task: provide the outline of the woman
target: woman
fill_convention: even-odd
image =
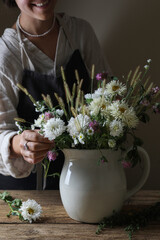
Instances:
[[[96,67],[96,72],[107,70],[100,52],[99,44],[95,35],[91,27],[86,21],[69,16],[65,14],[55,14],[54,10],[56,5],[57,0],[3,0],[3,2],[9,6],[17,6],[20,10],[20,14],[16,22],[12,28],[7,28],[2,36],[0,40],[0,96],[1,100],[0,105],[0,174],[0,189],[30,189],[41,188],[42,171],[39,163],[43,160],[49,150],[53,147],[54,143],[39,135],[37,131],[27,130],[17,136],[17,130],[13,119],[18,116],[32,122],[35,117],[35,112],[28,98],[21,93],[15,85],[21,82],[38,101],[41,97],[42,93],[52,95],[52,101],[56,104],[53,93],[56,92],[63,97],[63,91],[60,67],[64,66],[67,79],[69,79],[69,86],[71,87],[74,81],[74,70],[78,69],[81,78],[85,79],[83,86],[85,92],[89,85],[89,73],[93,62]],[[55,172],[60,172],[63,164],[63,157],[60,153],[59,157],[54,163]],[[58,189],[58,179],[50,181],[48,188]],[[37,175],[33,170],[37,170]],[[35,164],[38,167],[34,168]]]

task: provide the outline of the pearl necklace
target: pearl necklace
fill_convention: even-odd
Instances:
[[[46,35],[50,32],[52,32],[50,31],[54,28],[55,24],[55,15],[54,17],[52,25],[50,29],[45,32],[41,34],[35,35],[36,34],[31,34],[27,32],[21,27],[20,22],[20,15],[19,15],[17,20],[17,24],[20,30],[25,34],[31,37],[41,37]]]

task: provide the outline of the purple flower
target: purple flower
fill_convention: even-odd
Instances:
[[[96,75],[96,79],[99,81],[102,80],[107,79],[108,73],[106,72],[102,72],[104,73],[99,73]]]
[[[50,112],[45,112],[45,119],[46,121],[54,117],[54,115]]]
[[[151,108],[153,108],[153,112],[156,113],[160,113],[160,104],[158,103],[154,103],[156,104],[152,106],[154,107]]]
[[[101,162],[103,165],[106,161],[107,163],[107,160],[105,156],[101,156]]]
[[[99,125],[97,121],[93,120],[95,121],[93,121],[89,123],[89,127],[93,129],[95,132],[97,130]]]
[[[49,160],[49,161],[53,161],[56,160],[57,155],[55,151],[48,151],[47,156]]]
[[[160,89],[157,85],[156,87],[151,89],[151,94],[154,95],[158,92],[159,92]]]
[[[150,104],[150,102],[146,99],[145,99],[139,103],[145,106],[149,106]]]
[[[132,163],[128,161],[124,161],[123,159],[122,164],[124,168],[131,168],[132,167]]]

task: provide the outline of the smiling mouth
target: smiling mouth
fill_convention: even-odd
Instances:
[[[42,7],[46,6],[49,2],[49,0],[47,0],[41,3],[37,3],[35,2],[31,4],[37,7]]]

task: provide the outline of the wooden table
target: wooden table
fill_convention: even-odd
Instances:
[[[97,239],[114,240],[128,240],[128,237],[123,228],[118,228],[110,229],[108,228],[99,235],[95,234],[97,228],[97,224],[88,224],[80,223],[69,218],[66,213],[62,205],[60,198],[59,191],[7,191],[15,198],[21,198],[24,202],[28,199],[33,199],[37,201],[42,206],[43,210],[42,218],[37,222],[31,224],[20,221],[17,216],[12,216],[9,218],[6,217],[9,211],[9,208],[7,204],[0,199],[0,240],[12,239],[13,240],[22,239],[33,240],[58,240],[62,239],[77,240],[93,240]],[[133,197],[131,199],[125,206],[131,205],[136,206],[140,206],[149,205],[154,203],[160,200],[160,191],[140,191]],[[160,240],[160,222],[155,222],[140,230],[134,234],[133,240]]]

